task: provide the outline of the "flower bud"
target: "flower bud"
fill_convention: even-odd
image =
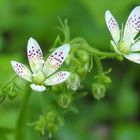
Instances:
[[[105,85],[98,83],[94,83],[92,86],[92,93],[94,97],[98,100],[106,95],[105,94],[106,89]]]
[[[47,127],[48,125],[47,130],[48,128],[49,138],[53,137],[52,136],[52,134],[58,130],[58,126],[56,124],[52,123],[48,123]]]
[[[69,88],[75,91],[77,90],[80,85],[80,80],[79,76],[75,73],[72,73],[70,77],[69,77],[67,81]]]
[[[106,85],[104,86],[106,86],[110,85],[112,81],[111,81],[110,77],[103,75],[102,79],[102,83]]]
[[[36,122],[35,126],[35,130],[42,136],[46,135],[45,134],[45,125],[46,127],[45,118],[41,116],[40,116],[39,120]]]
[[[59,98],[58,102],[60,106],[64,109],[68,108],[71,102],[71,98],[70,95],[66,94],[61,94],[59,97]]]
[[[54,121],[56,117],[56,114],[52,111],[50,111],[46,113],[46,122],[49,123]]]
[[[14,84],[15,83],[11,82],[6,85],[5,86],[3,90],[4,93],[8,95],[7,96],[10,98],[8,99],[12,99],[16,97],[17,95],[17,94],[14,89]]]

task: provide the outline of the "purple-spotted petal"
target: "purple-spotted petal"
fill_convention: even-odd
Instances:
[[[128,55],[125,55],[125,59],[126,58],[131,61],[136,63],[140,64],[140,53],[132,53]]]
[[[112,37],[116,44],[119,42],[120,38],[120,30],[118,24],[116,20],[113,16],[110,11],[106,11],[105,14],[105,20],[108,28],[112,36]]]
[[[35,73],[41,70],[44,63],[42,50],[41,49],[39,45],[35,39],[31,38],[28,40],[27,49],[27,53],[30,66],[33,72],[34,73]]]
[[[24,65],[15,61],[11,61],[11,64],[14,70],[17,74],[18,75],[24,79],[31,82],[32,80],[31,81],[32,75],[32,74],[28,68]]]
[[[44,84],[49,86],[56,85],[62,83],[67,80],[67,78],[70,76],[70,72],[66,71],[61,71],[59,72],[58,72],[49,77],[44,83]]]
[[[43,67],[43,72],[44,72],[46,76],[48,76],[54,73],[62,64],[66,58],[68,54],[70,49],[70,45],[69,44],[65,44],[55,50],[47,59]]]
[[[135,37],[140,30],[140,6],[138,6],[134,8],[132,12],[131,12],[125,25],[123,39],[123,41],[132,41],[132,44]]]

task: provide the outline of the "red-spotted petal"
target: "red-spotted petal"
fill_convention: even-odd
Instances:
[[[62,83],[66,80],[68,80],[66,79],[70,76],[70,72],[65,71],[62,71],[58,72],[49,77],[44,83],[44,84],[49,86],[56,85]]]
[[[39,45],[35,39],[31,38],[28,40],[27,48],[27,52],[28,58],[30,65],[31,68],[34,73],[35,73],[41,70],[44,63],[42,50],[41,49]]]
[[[123,41],[131,41],[133,43],[135,37],[140,30],[140,6],[138,6],[134,8],[132,12],[131,12],[125,25],[123,39]]]
[[[116,44],[119,42],[120,38],[120,31],[119,26],[116,20],[113,16],[110,11],[106,11],[105,16],[105,20],[108,28],[112,36],[112,37]]]
[[[66,58],[68,54],[70,49],[70,45],[69,44],[65,44],[63,45],[54,51],[47,59],[43,67],[43,72],[44,72],[46,76],[48,76],[54,73],[62,64]]]
[[[22,64],[15,61],[11,61],[11,64],[15,72],[21,77],[26,80],[31,82],[32,81],[31,78],[32,78],[32,74],[28,68]]]

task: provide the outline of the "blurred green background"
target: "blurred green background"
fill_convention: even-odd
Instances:
[[[140,4],[139,0],[80,0],[27,0],[29,1],[21,0],[0,0],[0,86],[2,86],[14,73],[10,65],[10,60],[16,60],[22,62],[27,63],[26,50],[27,41],[29,37],[33,37],[37,40],[46,54],[59,32],[57,29],[59,25],[57,18],[58,16],[63,19],[66,18],[68,19],[72,38],[79,36],[83,37],[92,45],[102,50],[108,51],[112,50],[109,44],[111,37],[105,24],[104,18],[104,14],[107,9],[111,10],[121,26],[122,22],[125,23],[130,12],[134,7]],[[71,113],[67,113],[65,117],[65,125],[54,135],[53,140],[140,140],[140,66],[126,60],[122,62],[110,59],[103,62],[105,68],[112,67],[111,77],[113,81],[104,98],[98,101],[91,95],[90,83],[85,82],[86,88],[89,93],[87,97],[77,100],[75,103],[79,110],[79,114]],[[7,100],[0,105],[0,127],[9,127],[11,128],[15,126],[19,112],[21,101],[18,97],[11,101]],[[40,111],[36,102],[38,96],[34,94],[30,102],[29,110],[33,110],[28,115],[30,122],[34,121],[39,115]],[[27,140],[46,140],[46,137],[41,137],[34,131],[32,127],[28,127],[28,131]],[[2,136],[4,132],[0,131],[0,140],[6,140],[6,138]],[[12,138],[9,134],[7,139],[12,140]],[[92,75],[88,77],[92,78]]]

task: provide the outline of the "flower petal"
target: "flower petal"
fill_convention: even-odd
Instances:
[[[111,44],[116,52],[116,53],[121,54],[121,53],[118,49],[116,45],[113,40],[111,40]]]
[[[131,61],[136,63],[140,64],[140,53],[132,53],[128,55],[125,55],[125,59],[126,58]]]
[[[28,68],[22,64],[15,61],[11,61],[11,64],[15,72],[21,77],[26,80],[31,82],[32,81],[31,78],[32,78],[32,74]]]
[[[62,83],[66,80],[68,80],[66,79],[70,76],[70,72],[66,71],[61,71],[59,72],[58,72],[49,77],[44,83],[44,84],[49,86],[54,85],[56,85]]]
[[[42,85],[31,84],[30,86],[33,90],[38,92],[42,92],[46,90],[46,87]]]
[[[70,45],[69,44],[65,44],[55,50],[47,59],[43,67],[43,72],[44,72],[46,76],[48,76],[54,73],[62,64],[66,58],[68,54],[70,49]]]
[[[105,13],[105,20],[108,28],[112,36],[112,37],[116,44],[119,42],[120,38],[120,31],[119,26],[116,20],[113,16],[110,11],[107,10]]]
[[[136,51],[140,51],[140,40],[138,41],[131,46],[131,51],[136,52]]]
[[[31,69],[32,69],[33,73],[35,73],[41,70],[44,63],[42,51],[39,45],[35,39],[31,38],[28,40],[27,49],[27,54]]]
[[[123,41],[132,41],[133,42],[135,37],[140,30],[140,6],[138,6],[134,8],[132,12],[131,12],[125,25],[123,39]]]

